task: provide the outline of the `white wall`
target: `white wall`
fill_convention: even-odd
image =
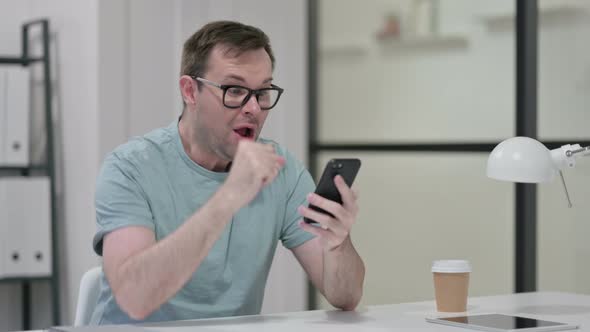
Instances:
[[[34,0],[0,0],[0,55],[17,55],[20,51],[20,25],[31,18],[48,17],[52,28],[56,114],[55,125],[59,146],[61,185],[58,189],[62,205],[60,260],[62,315],[63,323],[72,323],[76,303],[79,280],[84,271],[100,263],[91,248],[91,239],[95,230],[94,195],[95,179],[104,155],[131,136],[142,134],[154,128],[166,125],[181,113],[181,102],[177,87],[182,42],[203,24],[214,19],[237,19],[260,27],[270,35],[277,60],[275,80],[287,91],[269,119],[264,134],[284,144],[303,160],[306,155],[306,81],[305,1],[279,1],[261,0],[244,3],[239,1],[137,0],[106,0],[96,1],[56,0],[49,2]],[[264,312],[304,309],[306,301],[306,281],[303,273],[289,253],[279,250],[273,266],[264,305]],[[20,330],[20,291],[16,286],[0,284],[0,330]],[[34,311],[35,329],[50,325],[48,289],[43,283],[34,288],[36,305]]]

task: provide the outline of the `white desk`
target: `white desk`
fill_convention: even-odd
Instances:
[[[251,316],[171,322],[140,326],[126,325],[122,326],[84,327],[77,328],[69,327],[56,328],[55,331],[82,332],[186,332],[261,331],[296,332],[304,331],[345,332],[410,331],[414,332],[439,331],[470,331],[465,329],[429,323],[425,321],[425,317],[437,315],[433,301],[423,302],[376,306],[361,308],[354,312],[330,311],[312,311]],[[565,293],[541,292],[469,298],[468,313],[493,313],[516,314],[521,316],[567,323],[580,326],[580,331],[590,331],[590,295],[581,295]]]

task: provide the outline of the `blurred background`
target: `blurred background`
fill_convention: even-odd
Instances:
[[[0,167],[0,266],[13,255],[9,243],[19,225],[8,218],[7,205],[16,211],[37,210],[38,217],[21,243],[44,242],[52,263],[43,273],[0,275],[0,331],[73,323],[80,278],[85,271],[101,263],[90,247],[95,228],[94,196],[95,180],[105,154],[129,138],[166,125],[178,117],[182,106],[177,83],[183,41],[210,20],[230,19],[257,26],[269,35],[276,57],[275,82],[287,91],[273,110],[262,134],[286,146],[309,166],[316,179],[326,161],[334,157],[359,157],[363,164],[355,184],[360,193],[360,214],[351,236],[367,267],[363,306],[434,299],[430,269],[432,259],[468,258],[473,266],[469,296],[504,294],[515,292],[517,227],[514,184],[494,181],[485,176],[486,159],[494,145],[517,133],[516,2],[529,0],[244,0],[0,0],[0,59],[21,55],[23,24],[41,18],[48,19],[51,80],[43,80],[44,64],[36,63],[17,67],[27,72],[28,143],[27,167]],[[537,139],[550,144],[590,142],[590,94],[590,3],[583,0],[538,0],[537,18]],[[536,254],[536,289],[590,294],[590,246],[586,238],[590,231],[590,211],[585,207],[590,193],[590,160],[583,160],[564,174],[574,206],[569,210],[560,182],[537,185],[536,206]],[[278,248],[263,305],[263,313],[331,307],[308,284],[304,273],[288,251]],[[55,191],[34,201],[26,194],[14,195],[6,181],[36,175],[31,165],[41,165],[53,156]],[[45,86],[50,85],[54,152],[48,152],[45,127]],[[32,28],[28,38],[31,54],[41,54],[43,37],[39,29]],[[8,67],[0,63],[0,85],[9,86]],[[0,128],[8,134],[9,117],[1,118]],[[10,101],[6,91],[0,97]]]

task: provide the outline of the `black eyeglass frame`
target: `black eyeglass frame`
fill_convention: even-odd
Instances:
[[[258,103],[259,97],[264,91],[278,91],[277,97],[274,103],[269,107],[263,107],[259,105],[262,110],[269,110],[275,107],[284,91],[284,89],[271,83],[271,88],[252,89],[239,85],[225,85],[219,84],[209,80],[200,77],[194,76],[190,76],[195,80],[218,88],[223,91],[222,102],[224,106],[231,109],[235,109],[243,107],[250,99],[252,95],[255,95]],[[249,93],[245,96],[240,105],[234,106],[230,106],[226,104],[225,99],[226,93],[229,88],[239,88],[247,90]]]

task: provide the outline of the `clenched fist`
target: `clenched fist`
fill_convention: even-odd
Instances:
[[[246,140],[241,140],[238,145],[235,157],[228,178],[220,189],[226,198],[228,203],[236,210],[250,203],[263,188],[274,180],[285,163],[285,159],[281,156],[277,155],[272,145],[258,143]]]

